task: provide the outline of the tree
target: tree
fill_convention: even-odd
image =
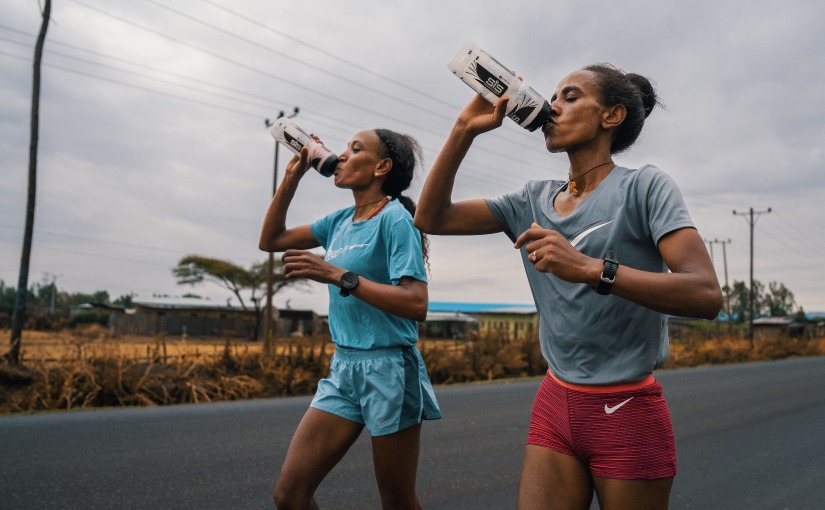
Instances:
[[[750,315],[750,291],[746,282],[735,280],[731,292],[731,308],[733,315],[737,317],[737,322],[747,322],[751,320]],[[763,284],[757,280],[753,280],[754,294],[754,305],[753,309],[756,316],[768,313],[769,309],[767,302],[769,294],[765,292],[765,288]]]
[[[793,293],[788,290],[783,284],[776,282],[770,282],[768,286],[769,290],[763,297],[763,303],[766,308],[766,312],[775,317],[780,317],[793,315],[796,305]]]
[[[215,283],[231,292],[238,299],[244,311],[250,311],[243,294],[248,292],[254,314],[254,321],[248,321],[251,340],[257,340],[263,316],[261,299],[264,294],[267,281],[266,262],[254,263],[248,270],[229,261],[195,255],[187,255],[179,261],[178,266],[173,269],[178,285],[195,285],[208,281]],[[283,262],[276,261],[273,270],[273,295],[284,288],[305,282],[299,280],[287,280],[284,276]]]
[[[750,313],[750,297],[749,290],[745,282],[736,280],[735,279],[730,293],[731,307],[731,312],[736,319],[737,322],[742,322],[747,321]]]
[[[67,294],[65,298],[67,306],[70,307],[89,303],[110,304],[110,297],[108,291],[102,290],[98,290],[91,294],[79,293]]]
[[[125,308],[133,308],[133,299],[135,294],[130,292],[129,294],[122,295],[112,302],[113,305],[123,306]]]

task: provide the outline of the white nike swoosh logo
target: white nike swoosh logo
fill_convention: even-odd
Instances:
[[[618,410],[620,408],[634,398],[635,397],[631,397],[626,400],[616,405],[611,407],[606,404],[605,403],[604,410],[606,414],[611,414]]]
[[[590,228],[586,230],[577,236],[571,241],[570,240],[571,245],[575,247],[579,243],[588,235],[594,231],[599,229],[613,222],[613,220],[607,222]]]

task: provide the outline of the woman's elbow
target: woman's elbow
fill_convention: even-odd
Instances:
[[[425,322],[427,315],[427,308],[426,304],[422,307],[416,307],[413,313],[413,320],[420,322]]]
[[[265,238],[261,238],[259,241],[259,246],[258,246],[260,250],[266,252],[271,252],[269,253],[276,251],[273,247],[271,242]]]
[[[711,288],[702,295],[701,299],[698,303],[697,310],[697,317],[708,320],[712,320],[716,318],[721,310],[723,303],[723,296],[720,288],[716,284],[715,288]]]
[[[433,231],[435,222],[432,221],[428,218],[421,214],[417,211],[414,217],[414,225],[417,229],[423,233],[435,233]]]
[[[428,299],[425,297],[421,298],[417,298],[410,301],[410,307],[408,310],[410,318],[418,322],[424,322],[427,316],[428,310]]]

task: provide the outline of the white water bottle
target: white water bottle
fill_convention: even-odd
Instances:
[[[509,99],[506,109],[506,115],[528,131],[533,131],[547,123],[550,113],[550,106],[543,96],[521,80],[511,71],[472,42],[466,40],[448,62],[448,69],[493,105],[502,97],[507,95]]]
[[[322,175],[326,177],[331,176],[334,172],[338,162],[338,157],[324,146],[315,140],[287,117],[280,117],[275,121],[271,130],[272,135],[276,140],[284,145],[294,153],[299,155],[302,148],[307,147],[308,151],[308,155],[309,165],[314,168]]]

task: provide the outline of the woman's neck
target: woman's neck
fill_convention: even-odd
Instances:
[[[363,221],[371,217],[390,200],[389,197],[383,194],[373,193],[355,194],[355,207],[352,218],[353,222]]]
[[[585,192],[590,191],[599,185],[610,172],[615,165],[609,151],[588,151],[587,153],[579,154],[568,154],[570,163],[567,177],[568,185],[568,191],[578,196]]]

